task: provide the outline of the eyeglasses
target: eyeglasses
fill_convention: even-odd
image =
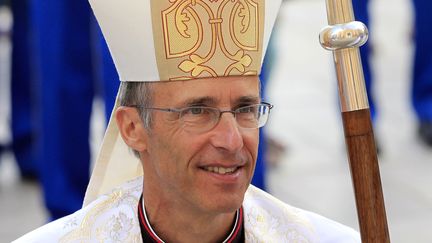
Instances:
[[[198,106],[194,106],[177,109],[173,108],[154,108],[138,106],[132,106],[142,109],[154,110],[159,111],[177,113],[180,121],[184,129],[188,131],[200,133],[208,131],[214,128],[218,123],[223,113],[232,113],[236,120],[238,125],[243,128],[252,129],[263,127],[266,123],[273,105],[263,102],[258,104],[244,106],[237,108],[234,110],[222,110],[212,107]]]

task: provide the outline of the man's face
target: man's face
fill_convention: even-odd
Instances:
[[[152,129],[148,134],[147,150],[143,154],[144,168],[145,174],[144,179],[146,194],[151,196],[161,203],[173,203],[196,211],[210,213],[225,213],[232,212],[241,206],[245,192],[252,178],[257,156],[258,140],[259,133],[258,129],[245,129],[238,126],[232,113],[224,113],[216,126],[211,130],[205,132],[197,133],[183,129],[176,113],[154,111]],[[218,108],[222,110],[233,110],[242,106],[260,103],[258,77],[246,77],[216,78],[177,82],[170,82],[153,85],[154,95],[154,107],[163,108],[181,108],[191,106],[206,106]]]

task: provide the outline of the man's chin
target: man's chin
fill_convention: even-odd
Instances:
[[[240,193],[236,195],[231,194],[229,195],[214,194],[214,196],[209,196],[207,201],[208,205],[208,208],[212,211],[214,211],[220,213],[230,213],[234,212],[242,206],[244,197],[244,193]]]

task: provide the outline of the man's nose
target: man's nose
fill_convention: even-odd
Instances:
[[[214,133],[211,138],[212,143],[215,147],[223,149],[230,152],[235,152],[239,150],[243,147],[243,138],[234,114],[229,112],[222,113],[222,114],[218,123],[212,131]]]

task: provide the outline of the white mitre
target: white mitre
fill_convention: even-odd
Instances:
[[[259,75],[271,32],[282,0],[118,0],[89,0],[108,45],[121,81],[146,82],[185,80],[210,77],[252,75]],[[133,154],[121,138],[113,115],[118,105],[118,97],[87,190],[84,202],[84,206],[95,200],[98,196],[106,193],[128,181],[142,175],[143,171],[141,163]]]

